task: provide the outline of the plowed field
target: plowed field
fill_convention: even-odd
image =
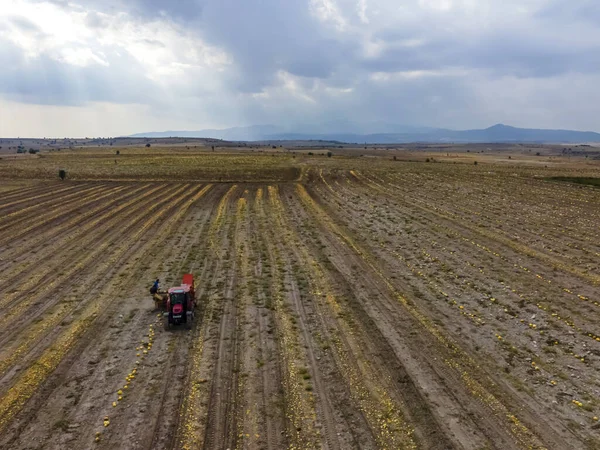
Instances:
[[[491,166],[410,163],[358,165],[354,161],[295,167],[286,181],[199,182],[74,180],[0,183],[0,449],[283,449],[411,449],[555,449],[600,448],[600,216],[600,189],[540,179],[535,173]],[[194,327],[166,330],[147,290],[157,277],[165,287],[179,284],[183,273],[195,274],[199,304]]]

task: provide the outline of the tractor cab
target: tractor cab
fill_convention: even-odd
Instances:
[[[185,324],[189,329],[194,318],[195,296],[193,276],[190,273],[183,276],[183,282],[181,286],[173,287],[168,290],[167,306],[165,314],[165,328],[169,328],[173,325]]]
[[[168,302],[169,302],[172,313],[178,317],[185,312],[188,302],[189,292],[190,291],[186,292],[185,288],[179,287],[169,289],[168,296],[169,294]]]

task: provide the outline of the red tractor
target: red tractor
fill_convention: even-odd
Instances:
[[[187,329],[191,327],[194,318],[195,298],[195,288],[193,274],[184,274],[181,286],[173,287],[168,290],[168,296],[166,302],[166,310],[163,314],[165,318],[165,329],[169,329],[175,325],[185,324]]]

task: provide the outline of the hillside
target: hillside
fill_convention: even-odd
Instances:
[[[197,137],[223,139],[238,141],[299,140],[312,140],[335,141],[351,143],[397,143],[420,142],[457,142],[466,143],[499,142],[576,143],[600,142],[600,133],[583,131],[519,128],[500,124],[484,129],[456,130],[429,128],[414,128],[398,126],[399,132],[372,133],[368,134],[344,132],[331,132],[325,133],[280,131],[277,127],[268,125],[264,126],[240,127],[218,130],[149,132],[136,134],[130,137],[146,137],[150,138],[171,137]]]

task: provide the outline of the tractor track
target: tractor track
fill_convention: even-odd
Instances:
[[[138,405],[151,410],[142,416],[132,420],[120,416],[118,428],[120,432],[115,435],[107,436],[106,445],[110,448],[136,449],[143,448],[156,448],[155,443],[164,440],[168,440],[169,436],[177,422],[177,408],[181,395],[182,381],[186,367],[183,363],[188,352],[191,337],[186,330],[177,330],[172,332],[163,332],[168,339],[167,344],[159,337],[155,345],[163,344],[162,356],[158,356],[158,360],[150,358],[148,370],[155,373],[156,378],[149,374],[147,375],[151,382],[156,382],[158,377],[161,377],[160,401],[157,405],[155,390],[142,387],[142,393],[131,398],[132,405]],[[210,202],[214,192],[210,185],[188,198],[183,208],[178,210],[176,215],[182,216],[186,214],[191,214],[192,218],[172,221],[178,227],[168,235],[171,240],[178,240],[167,247],[168,251],[150,249],[149,253],[153,255],[154,271],[164,261],[171,261],[175,262],[179,259],[176,255],[179,248],[188,247],[188,256],[192,249],[190,243],[195,242],[198,234],[202,232],[210,215],[199,205],[201,228],[194,228],[193,213],[187,212],[201,197],[204,202]],[[153,433],[147,433],[134,445],[121,439],[121,434],[138,435],[141,426]],[[158,330],[162,329],[163,320],[161,316],[155,323]],[[150,420],[153,425],[148,428],[147,419],[149,415],[154,417]],[[180,238],[176,237],[182,228],[186,230]],[[168,354],[165,362],[164,356],[165,350]],[[165,258],[156,259],[158,255]],[[161,440],[160,431],[164,434]],[[208,196],[204,193],[209,189]],[[181,264],[179,270],[184,269]]]
[[[363,273],[369,273],[368,268],[364,266],[348,274],[342,275],[341,261],[334,261],[338,258],[359,267],[362,263],[348,254],[340,252],[332,258],[336,272],[329,271],[338,285],[353,286],[344,297],[349,300],[348,305],[354,312],[354,317],[360,318],[371,342],[365,345],[375,355],[395,355],[396,358],[378,359],[388,377],[393,374],[393,388],[396,396],[408,408],[408,412],[420,435],[420,442],[426,443],[425,448],[449,448],[458,446],[456,442],[452,443],[448,435],[452,436],[454,432],[444,426],[434,413],[426,394],[420,390],[415,381],[415,367],[419,367],[419,378],[432,380],[436,379],[426,371],[433,369],[438,377],[435,383],[441,385],[436,402],[439,406],[442,395],[449,395],[453,401],[445,401],[446,405],[470,404],[472,400],[463,398],[455,392],[457,384],[462,381],[442,365],[434,366],[431,361],[418,361],[414,356],[418,349],[432,348],[429,343],[420,339],[411,331],[410,338],[390,332],[384,335],[382,330],[418,330],[418,325],[409,321],[386,301],[376,302],[367,307],[362,305],[367,299],[367,294],[357,295],[361,286],[369,292],[368,297],[375,297],[381,300],[386,296],[370,277],[365,277]],[[511,448],[511,442],[501,435],[495,434],[496,424],[492,422],[482,424],[465,420],[465,429],[456,431],[462,431],[462,436],[475,444],[475,429],[479,435],[479,445],[504,442],[499,448]],[[480,407],[477,415],[485,419],[487,412]],[[462,417],[467,418],[472,416],[471,407],[466,407],[469,412]],[[412,350],[406,343],[411,341],[416,341]],[[466,429],[472,431],[471,436]]]
[[[307,311],[306,300],[301,298],[300,290],[295,279],[288,276],[287,284],[290,288],[289,296],[294,310],[298,316],[299,326],[302,335],[302,339],[308,358],[311,378],[314,385],[314,390],[318,400],[316,404],[319,420],[319,424],[322,429],[321,437],[323,438],[322,444],[323,448],[334,450],[342,448],[338,439],[337,426],[335,414],[330,396],[328,390],[326,389],[319,363],[316,354],[315,346],[313,342],[313,336],[316,331],[314,327],[309,324],[311,320]],[[293,270],[289,259],[287,262],[288,274]],[[301,258],[296,249],[294,252],[297,258]],[[340,427],[341,430],[349,430],[349,428]]]
[[[246,310],[250,318],[247,322],[246,339],[252,340],[252,332],[256,332],[255,344],[248,344],[249,350],[246,354],[246,365],[250,373],[249,385],[253,381],[258,385],[259,395],[249,389],[247,391],[246,434],[250,434],[249,446],[260,447],[268,449],[279,449],[285,446],[282,438],[285,428],[282,411],[276,410],[283,402],[280,360],[276,356],[280,352],[274,329],[275,325],[269,288],[265,289],[262,279],[274,275],[265,269],[265,264],[269,264],[269,256],[265,236],[268,231],[265,228],[266,215],[264,209],[264,199],[265,187],[255,187],[254,202],[249,202],[250,214],[253,219],[248,222],[248,232],[251,237],[247,250],[250,262],[256,261],[247,268],[250,279],[249,283],[256,285],[256,291],[250,290]],[[253,370],[253,362],[257,367]],[[273,285],[271,280],[269,286]]]
[[[298,287],[295,282],[291,281],[291,298],[294,306],[294,310],[298,313],[300,327],[302,331],[302,336],[307,353],[311,370],[310,371],[316,394],[320,401],[317,402],[317,413],[319,417],[319,422],[323,432],[321,435],[324,440],[322,443],[323,448],[334,450],[342,449],[337,437],[338,433],[336,431],[337,427],[335,415],[329,394],[322,377],[317,360],[315,348],[311,334],[311,328],[308,323],[308,314],[303,302],[300,297],[300,293]]]
[[[242,375],[235,380],[235,410],[229,414],[232,419],[231,431],[237,428],[236,448],[260,448],[277,449],[282,447],[282,434],[285,429],[279,409],[282,400],[279,363],[275,357],[278,353],[272,327],[272,311],[266,308],[268,284],[262,269],[265,244],[262,240],[263,236],[258,230],[257,215],[261,217],[263,188],[252,185],[246,189],[237,201],[235,244],[237,255],[237,269],[238,277],[236,345],[234,373]]]
[[[240,248],[239,234],[240,230],[239,215],[231,213],[229,219],[236,222],[229,229],[228,240],[230,244],[227,255],[231,261],[225,277],[225,286],[221,308],[221,317],[217,337],[216,360],[211,379],[211,385],[208,403],[208,415],[203,448],[236,448],[238,441],[239,406],[240,356],[240,295],[234,292],[240,285],[240,274],[238,253]],[[235,197],[231,198],[231,204],[240,197],[239,188]]]
[[[283,305],[276,302],[277,292],[281,292],[284,288],[285,282],[285,275],[281,270],[279,256],[279,248],[273,240],[277,233],[272,233],[274,222],[264,203],[271,201],[270,187],[264,189],[262,195],[263,199],[258,206],[259,212],[259,232],[262,239],[261,246],[261,251],[264,255],[264,261],[260,260],[262,270],[267,262],[270,267],[270,272],[264,273],[271,278],[268,289],[260,288],[271,314],[273,342],[273,354],[278,355],[285,355],[285,331],[281,325],[281,319],[278,321],[276,310]],[[275,406],[281,402],[280,413],[282,418],[287,417],[283,423],[278,426],[282,429],[277,436],[275,428],[268,425],[268,441],[273,446],[267,448],[282,448],[289,445],[290,437],[293,433],[288,430],[293,424],[291,410],[294,399],[291,393],[285,391],[285,382],[286,376],[283,364],[291,362],[279,357],[276,365],[272,370],[277,376],[275,394],[273,398],[277,399]],[[265,399],[265,405],[274,404]],[[282,435],[287,435],[287,439],[282,439]],[[268,229],[266,224],[273,224]]]
[[[333,403],[330,390],[325,387],[324,373],[331,373],[333,368],[324,366],[325,358],[318,356],[314,342],[314,336],[320,334],[320,330],[314,326],[312,317],[316,315],[313,309],[312,302],[307,302],[308,292],[301,293],[299,288],[298,271],[294,266],[293,261],[298,261],[302,268],[304,256],[298,249],[298,245],[293,245],[291,255],[289,251],[284,258],[285,272],[284,283],[288,288],[288,300],[299,321],[300,334],[306,354],[311,383],[313,384],[316,398],[316,410],[318,421],[317,425],[321,439],[320,446],[330,449],[338,449],[343,448],[339,438],[344,433],[353,433],[347,423],[339,424],[338,415],[345,417],[344,412],[334,411]],[[283,208],[278,192],[272,191],[275,195],[272,200],[274,204],[272,222],[277,225],[278,231],[275,236],[284,236],[286,227]],[[285,252],[286,242],[279,240],[276,245],[281,253]],[[310,307],[311,313],[307,312]],[[287,246],[291,242],[287,241]]]
[[[396,301],[392,301],[390,306],[382,306],[387,296],[374,281],[369,269],[361,260],[350,253],[339,250],[336,240],[329,240],[328,231],[323,225],[321,236],[327,236],[325,240],[335,271],[329,271],[337,281],[336,285],[349,287],[344,298],[349,300],[348,306],[356,311],[355,316],[366,330],[364,343],[371,341],[367,346],[372,348],[371,352],[376,355],[388,355],[387,359],[380,359],[379,364],[387,369],[387,376],[395,375],[393,388],[403,404],[408,408],[409,417],[415,426],[423,444],[427,443],[425,448],[443,448],[454,447],[457,443],[452,443],[446,435],[449,431],[443,427],[430,409],[429,402],[413,381],[414,377],[408,368],[412,366],[413,370],[422,365],[412,360],[407,353],[407,343],[415,340],[416,335],[411,334],[407,337],[395,338],[400,344],[401,351],[395,350],[388,336],[383,335],[380,328],[387,330],[414,330],[420,327],[411,322],[398,326],[407,320],[405,316],[396,314]],[[441,392],[452,392],[458,380],[454,377],[453,383],[446,383]],[[424,348],[431,348],[431,344],[423,343],[409,353],[416,354]],[[369,307],[365,308],[361,303],[370,297],[375,297],[381,301],[368,303]],[[362,269],[351,270],[337,266],[341,265],[352,265]],[[373,309],[383,311],[373,316]],[[289,208],[295,210],[302,206],[294,205]],[[464,431],[464,435],[470,439],[474,438]],[[481,434],[486,427],[478,427]],[[396,360],[388,357],[395,354]],[[471,422],[470,427],[478,425]],[[493,424],[487,424],[494,430]]]
[[[185,360],[190,350],[195,330],[202,321],[202,305],[201,300],[205,289],[207,274],[204,266],[199,274],[195,263],[206,260],[206,245],[208,238],[205,232],[209,225],[212,214],[218,202],[217,194],[221,194],[214,187],[204,200],[211,206],[201,210],[201,227],[186,237],[186,242],[181,242],[179,246],[189,249],[179,265],[179,270],[175,273],[193,273],[196,278],[196,310],[194,328],[185,345],[178,345],[176,351],[172,351],[166,363],[167,371],[164,375],[164,381],[161,393],[160,407],[155,417],[152,434],[147,440],[148,444],[143,446],[149,450],[159,448],[173,448],[177,428],[179,424],[178,414],[183,398],[180,392],[176,392],[171,383],[173,379],[186,380],[187,369]],[[195,255],[194,245],[201,245],[202,251]],[[171,411],[167,411],[166,406],[169,402]],[[185,384],[182,380],[181,387]],[[172,340],[177,338],[171,336]],[[195,220],[191,218],[187,220]]]
[[[317,421],[317,409],[315,398],[305,381],[309,363],[306,346],[302,341],[292,306],[291,292],[293,279],[292,257],[281,244],[283,237],[290,238],[290,234],[283,229],[282,210],[280,206],[278,187],[270,185],[267,190],[269,203],[268,214],[264,214],[268,223],[273,224],[275,232],[264,234],[269,260],[272,267],[272,282],[270,287],[273,305],[275,329],[281,363],[280,375],[283,388],[283,405],[286,421],[285,435],[289,447],[303,449],[317,448],[323,444]]]
[[[186,367],[185,360],[188,350],[188,346],[178,343],[177,350],[170,352],[168,358],[165,363],[166,369],[163,373],[163,380],[159,398],[154,397],[153,401],[159,400],[158,413],[154,414],[153,422],[149,427],[152,431],[145,443],[140,446],[149,450],[159,448],[168,448],[166,442],[170,441],[169,436],[177,426],[177,408],[166,409],[170,399],[174,405],[179,405],[177,398],[181,393],[175,393],[173,380],[184,380]],[[170,341],[176,340],[176,337],[170,337]],[[173,423],[169,426],[164,422],[170,422]]]
[[[231,221],[226,219],[230,198],[237,190],[237,186],[233,185],[222,195],[206,236],[208,243],[206,249],[208,254],[202,275],[205,281],[199,295],[202,302],[202,318],[196,327],[193,337],[193,343],[190,352],[184,392],[179,407],[179,420],[177,424],[177,431],[173,436],[169,448],[178,449],[205,448],[208,422],[211,412],[208,408],[213,387],[214,379],[206,379],[215,371],[214,364],[214,355],[216,351],[216,345],[213,328],[223,302],[214,298],[221,295],[219,287],[223,282],[220,278],[230,276],[222,274],[231,272],[226,257],[226,253],[230,253],[233,242],[229,239],[230,233]]]

